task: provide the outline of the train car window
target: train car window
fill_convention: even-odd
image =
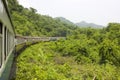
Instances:
[[[0,37],[0,68],[2,65],[2,37]]]
[[[10,45],[9,43],[10,39],[9,41],[10,37],[9,39],[10,35],[9,37],[9,31],[7,31],[7,36],[8,34],[7,41],[7,55],[9,52],[9,45]]]
[[[5,26],[4,33],[4,61],[6,58],[6,51],[7,53],[6,46],[7,42],[6,38],[7,34],[6,35],[7,31],[6,27]]]
[[[0,68],[2,65],[2,23],[0,23]]]
[[[7,30],[7,56],[9,54],[11,46],[11,42],[10,44],[11,41],[11,37],[10,39],[11,35],[11,32],[10,34],[9,30]]]
[[[0,23],[0,34],[2,34],[2,23]]]

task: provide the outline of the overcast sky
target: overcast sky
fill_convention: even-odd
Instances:
[[[52,17],[64,17],[75,23],[77,22],[84,21],[91,23],[94,23],[106,26],[109,22],[120,22],[120,0],[19,0],[19,3],[23,5],[25,6],[23,7],[31,7],[35,8],[38,12],[39,13],[43,15],[48,15]]]

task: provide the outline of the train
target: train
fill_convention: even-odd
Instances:
[[[61,40],[66,40],[66,37],[38,37],[24,36],[17,36],[19,35],[15,36],[15,48],[16,54],[15,52],[14,56],[19,56],[19,55],[21,52],[22,51],[27,47],[33,44],[35,44],[39,42],[44,42],[53,41],[57,41],[63,39]]]
[[[21,47],[20,49],[25,47],[23,46],[29,45],[42,41],[54,41],[62,39],[67,39],[64,37],[38,37],[24,36],[20,36],[15,33],[14,25],[13,25],[9,11],[8,7],[8,3],[7,0],[0,0],[0,80],[9,80],[10,76],[11,69],[13,62],[13,60],[15,56],[16,50],[19,48],[16,46],[20,45]]]
[[[35,43],[41,41],[45,41],[43,42],[48,41],[56,41],[61,39],[65,40],[67,38],[65,37],[38,37],[24,36],[20,36],[16,35],[15,37],[16,41],[15,39],[16,43],[16,45],[17,45],[28,42]]]
[[[7,0],[0,0],[0,80],[8,80],[9,74],[11,68],[12,62],[14,55],[15,54],[11,54],[14,52],[15,44],[15,32],[14,28],[9,12],[8,7]]]

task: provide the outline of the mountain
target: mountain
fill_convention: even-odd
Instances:
[[[76,25],[74,23],[65,18],[61,17],[57,17],[53,19],[58,20],[64,23],[65,23],[72,25]]]
[[[78,23],[74,23],[65,18],[61,17],[57,17],[53,19],[58,20],[64,23],[65,23],[75,26],[82,27],[86,27],[99,28],[103,28],[104,26],[92,23],[88,23],[84,21],[82,21]]]
[[[87,27],[98,28],[103,28],[104,26],[92,23],[88,23],[84,21],[80,21],[82,22],[76,23],[77,26],[83,27]]]

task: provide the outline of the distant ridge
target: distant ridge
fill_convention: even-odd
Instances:
[[[82,22],[76,23],[77,26],[82,27],[86,27],[99,28],[103,28],[105,26],[95,24],[93,23],[88,23],[84,21],[80,21]]]
[[[86,27],[99,28],[103,28],[104,26],[92,23],[88,23],[84,21],[82,21],[78,23],[74,23],[67,19],[63,17],[57,17],[53,19],[58,20],[64,23],[65,23],[76,26],[81,27]]]

